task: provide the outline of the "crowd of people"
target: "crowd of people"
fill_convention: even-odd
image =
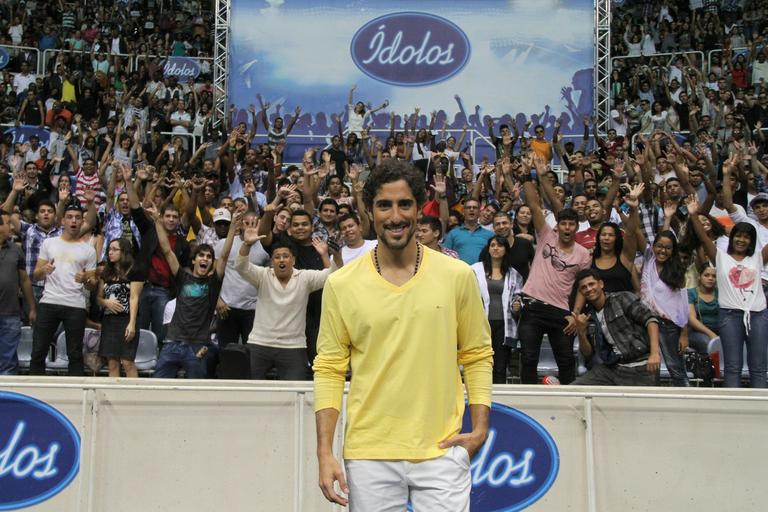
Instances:
[[[83,338],[86,326],[101,330],[98,352],[111,376],[138,376],[135,359],[142,330],[153,332],[159,346],[156,377],[247,378],[311,379],[323,306],[323,286],[330,274],[361,257],[380,268],[371,209],[402,209],[409,205],[372,205],[365,182],[398,161],[422,177],[427,195],[414,222],[404,217],[383,226],[396,236],[416,237],[418,253],[461,260],[472,268],[491,332],[494,383],[536,383],[543,340],[552,348],[561,384],[655,385],[663,365],[673,385],[689,386],[686,353],[707,355],[715,344],[722,348],[726,386],[741,386],[744,346],[751,387],[765,387],[768,364],[768,200],[764,124],[768,110],[761,65],[765,60],[760,17],[743,24],[747,55],[723,38],[723,62],[708,74],[684,52],[661,66],[643,51],[613,71],[611,126],[603,138],[590,118],[584,118],[582,146],[561,139],[558,120],[549,139],[543,126],[529,122],[487,125],[495,155],[474,161],[464,145],[466,131],[456,139],[417,108],[400,122],[391,113],[390,134],[379,139],[369,131],[373,111],[387,111],[387,100],[355,97],[355,86],[338,99],[347,106],[327,147],[307,149],[296,166],[284,162],[288,136],[301,113],[299,106],[283,119],[261,95],[248,110],[248,120],[214,129],[209,118],[213,97],[204,73],[195,83],[162,76],[162,56],[207,54],[210,24],[197,2],[174,2],[174,9],[153,18],[145,2],[101,2],[96,10],[65,3],[3,3],[11,43],[61,49],[38,77],[22,57],[15,73],[6,73],[2,93],[4,120],[22,127],[47,127],[51,137],[45,146],[36,135],[21,144],[6,133],[0,145],[0,374],[18,373],[17,351],[22,323],[33,326],[30,374],[44,374],[50,349],[63,325],[70,375],[84,375]],[[617,9],[614,25],[631,54],[637,31],[643,45],[675,36],[675,52],[712,44],[696,27],[749,17],[721,7],[627,2]],[[158,58],[122,57],[147,51]],[[579,351],[588,371],[578,375]],[[551,165],[557,155],[564,178]],[[746,82],[739,78],[739,66],[748,71]],[[696,32],[685,45],[684,30]]]

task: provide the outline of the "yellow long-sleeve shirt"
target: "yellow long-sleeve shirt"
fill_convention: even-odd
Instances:
[[[317,345],[318,354],[314,361],[315,410],[330,408],[341,409],[346,370],[351,366],[352,377],[347,405],[347,424],[344,449],[344,459],[375,459],[420,460],[439,457],[445,452],[437,444],[460,431],[464,408],[464,397],[459,365],[464,365],[464,375],[470,404],[491,405],[492,350],[489,324],[485,315],[477,283],[471,268],[464,263],[426,248],[417,274],[401,287],[394,286],[378,274],[369,255],[357,259],[329,277],[324,288],[321,324]]]

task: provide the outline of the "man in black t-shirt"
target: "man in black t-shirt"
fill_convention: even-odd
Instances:
[[[500,211],[495,214],[493,220],[493,229],[495,235],[506,238],[510,246],[510,255],[511,265],[523,278],[524,283],[527,279],[530,271],[530,266],[535,253],[534,245],[528,240],[520,237],[516,237],[512,231],[512,221],[510,217],[506,212]]]
[[[159,216],[155,221],[158,235],[158,243],[174,277],[177,293],[175,311],[169,326],[165,342],[159,356],[154,375],[158,378],[175,378],[179,368],[184,368],[187,378],[204,378],[207,373],[203,358],[211,346],[210,341],[209,329],[221,287],[227,259],[232,246],[237,221],[232,222],[219,261],[215,260],[213,248],[207,244],[200,244],[192,251],[192,269],[181,268],[177,258],[170,245],[167,233],[162,225],[162,220]]]

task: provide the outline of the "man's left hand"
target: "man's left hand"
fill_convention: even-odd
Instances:
[[[647,369],[648,373],[655,374],[659,371],[660,367],[660,357],[658,353],[654,354],[651,354],[648,359],[647,364]]]
[[[439,445],[440,448],[444,449],[459,445],[465,448],[467,451],[471,460],[483,444],[487,438],[487,432],[470,432],[472,433],[458,434],[441,442]]]

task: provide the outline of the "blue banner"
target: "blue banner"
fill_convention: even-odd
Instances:
[[[269,118],[292,116],[296,105],[303,109],[293,134],[329,135],[338,131],[334,119],[343,112],[345,125],[347,97],[350,86],[357,84],[353,99],[376,107],[389,99],[389,106],[372,117],[373,128],[389,129],[389,112],[396,112],[398,130],[403,116],[421,107],[420,127],[426,126],[431,111],[437,111],[437,130],[446,122],[450,130],[460,130],[465,124],[485,134],[489,118],[498,124],[516,122],[521,129],[525,119],[543,125],[550,134],[556,119],[564,116],[561,134],[582,134],[582,117],[593,111],[594,28],[592,0],[573,0],[533,2],[511,2],[507,0],[476,0],[469,2],[374,0],[231,0],[231,22],[229,98],[235,106],[234,122],[249,122],[248,105],[258,105],[258,92],[270,103]],[[258,134],[265,134],[260,121]]]

